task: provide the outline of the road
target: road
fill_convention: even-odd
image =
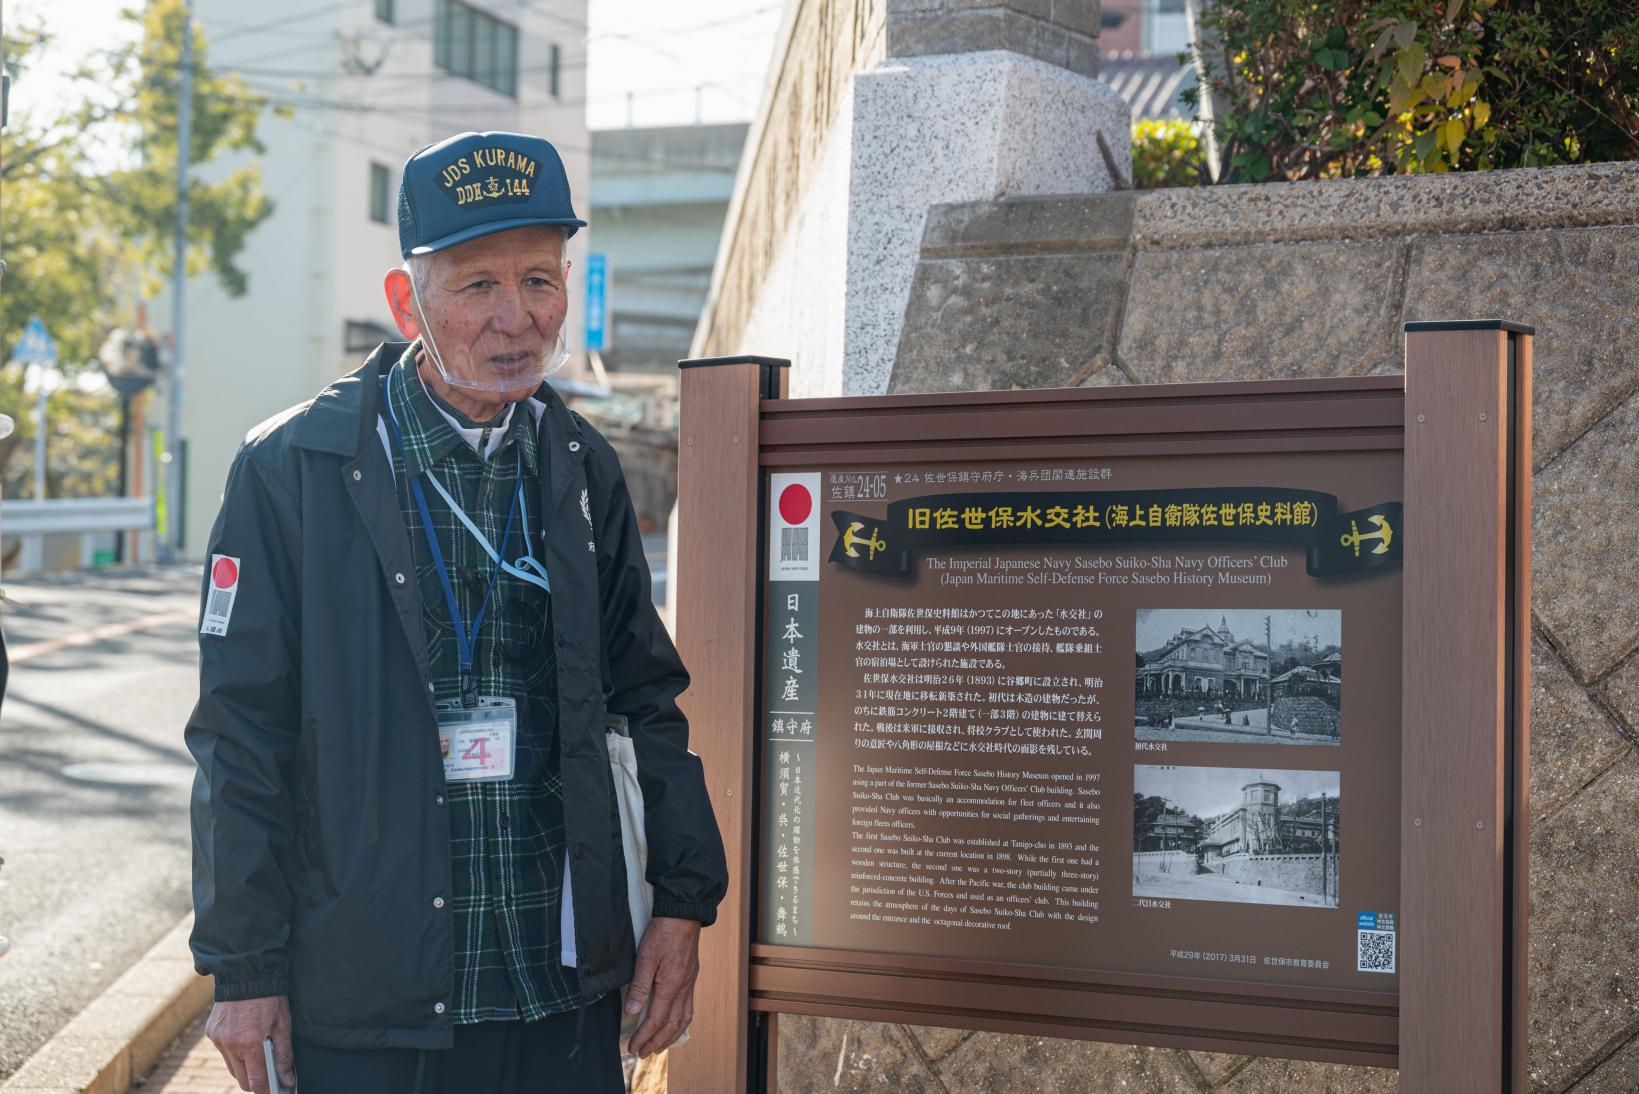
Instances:
[[[1337,897],[1244,883],[1216,874],[1165,874],[1147,871],[1135,873],[1133,891],[1134,897],[1182,899],[1299,906],[1337,907]]]
[[[186,810],[192,763],[182,743],[182,729],[197,689],[196,623],[197,571],[132,569],[6,581],[7,600],[0,615],[14,663],[0,719],[0,931],[12,948],[0,961],[0,1076],[2,1080],[171,928],[191,908]]]

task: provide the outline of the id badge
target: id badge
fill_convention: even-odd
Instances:
[[[446,781],[450,783],[500,781],[510,780],[514,775],[517,719],[515,701],[508,698],[480,698],[476,707],[467,708],[458,701],[441,701],[436,705],[440,748]]]

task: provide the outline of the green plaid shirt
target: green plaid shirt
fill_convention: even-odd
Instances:
[[[455,1023],[538,1018],[584,1005],[575,970],[560,965],[560,908],[565,839],[557,749],[555,659],[551,638],[551,597],[539,587],[501,573],[473,646],[479,695],[514,699],[519,717],[514,775],[510,781],[453,783],[448,786],[454,891],[448,904],[454,918],[456,944],[453,1013]],[[526,404],[515,404],[506,438],[486,461],[451,427],[416,374],[414,343],[388,375],[387,384],[403,441],[404,460],[395,452],[395,479],[417,569],[436,698],[451,701],[460,696],[459,656],[452,623],[407,476],[431,472],[493,544],[499,544],[522,462],[524,499],[536,530],[541,469],[533,420]],[[493,562],[424,479],[423,491],[463,620],[470,629],[493,570]],[[521,511],[503,557],[515,558],[523,553]]]

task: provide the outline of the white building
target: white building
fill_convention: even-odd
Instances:
[[[312,396],[334,377],[355,368],[380,339],[396,336],[381,287],[386,270],[400,263],[395,204],[402,162],[418,148],[457,132],[480,129],[529,132],[553,140],[564,159],[577,210],[584,217],[589,205],[589,141],[584,117],[587,0],[360,0],[329,6],[254,5],[244,0],[194,0],[213,69],[238,72],[256,91],[293,110],[288,119],[265,114],[259,130],[263,187],[277,208],[251,236],[237,262],[249,275],[248,293],[233,299],[208,275],[192,281],[186,301],[183,433],[187,446],[186,554],[202,555],[231,458],[248,428],[280,410]],[[589,230],[571,239],[570,346],[582,346],[580,293]],[[159,301],[149,313],[168,325],[170,302]],[[585,367],[578,351],[569,371]]]

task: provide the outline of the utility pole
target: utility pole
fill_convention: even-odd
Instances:
[[[1327,899],[1331,896],[1330,889],[1330,835],[1327,812],[1327,796],[1324,790],[1321,794],[1321,817],[1322,831],[1321,835],[1322,855],[1322,893],[1323,899]]]
[[[170,363],[166,482],[167,559],[174,562],[182,553],[183,470],[181,446],[183,373],[187,238],[189,215],[188,181],[190,168],[194,66],[193,49],[192,0],[185,0],[182,32],[180,86],[178,123],[177,210],[173,283],[172,351]]]
[[[1273,731],[1272,708],[1272,682],[1273,678],[1272,633],[1271,616],[1266,612],[1265,622],[1266,626],[1266,662],[1264,687],[1266,706],[1266,735],[1272,735]]]

